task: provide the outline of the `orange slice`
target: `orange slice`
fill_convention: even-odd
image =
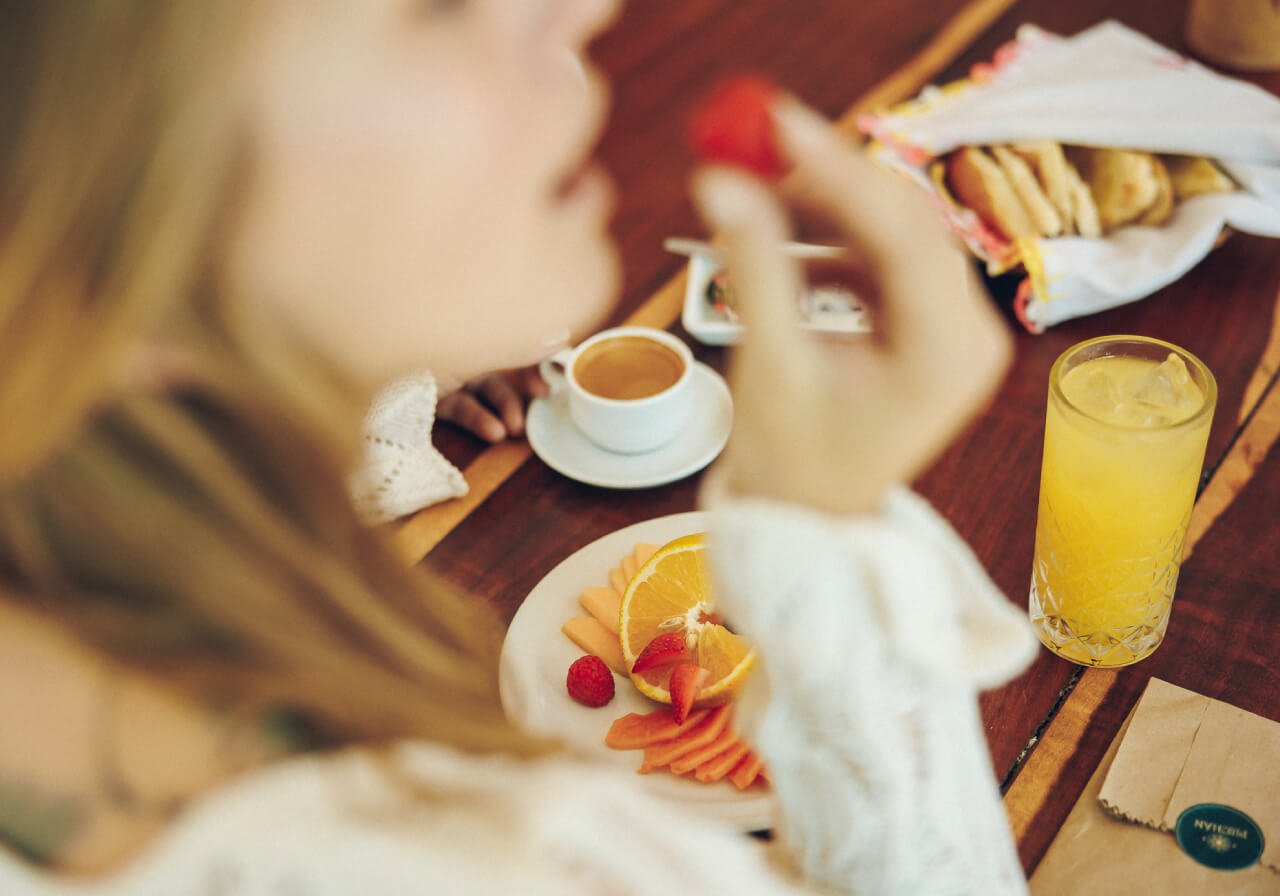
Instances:
[[[640,568],[628,584],[624,593],[620,615],[619,637],[626,667],[630,669],[647,644],[659,635],[674,631],[683,632],[693,648],[695,662],[710,672],[695,699],[695,706],[704,706],[727,701],[741,684],[754,661],[755,651],[745,640],[730,631],[715,614],[715,605],[705,558],[705,537],[699,533],[677,539],[659,548]],[[644,695],[660,703],[672,703],[667,684],[671,671],[669,667],[631,675],[634,685]]]

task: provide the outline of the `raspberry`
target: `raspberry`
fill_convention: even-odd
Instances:
[[[566,685],[569,695],[576,701],[588,707],[600,707],[606,705],[613,699],[615,692],[615,685],[613,674],[603,660],[593,655],[586,655],[573,662],[569,668],[566,680]]]

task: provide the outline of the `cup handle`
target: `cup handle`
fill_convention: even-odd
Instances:
[[[538,366],[539,374],[548,385],[553,395],[565,387],[566,382],[565,371],[572,355],[572,349],[564,348],[541,360]]]

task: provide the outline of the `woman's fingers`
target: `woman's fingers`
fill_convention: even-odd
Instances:
[[[871,302],[878,340],[896,346],[906,339],[918,343],[946,337],[949,307],[962,304],[963,295],[948,303],[944,293],[962,281],[962,259],[935,212],[920,195],[919,188],[882,170],[819,115],[791,98],[779,103],[774,111],[780,139],[795,168],[782,186],[786,199],[813,216],[825,217],[839,229],[872,278],[878,282],[881,301]]]
[[[525,408],[529,398],[548,396],[550,390],[535,366],[488,374],[441,398],[437,410],[439,417],[455,424],[490,442],[498,442],[510,436],[521,436],[524,432],[526,415]]]
[[[472,394],[464,389],[449,394],[441,398],[438,404],[437,413],[440,419],[448,421],[491,443],[502,441],[507,435],[507,429],[499,419]]]
[[[536,364],[528,367],[518,368],[509,372],[509,376],[522,398],[528,399],[537,398],[544,398],[550,395],[550,387],[542,377]]]
[[[704,169],[695,176],[693,192],[703,216],[724,241],[723,249],[741,315],[746,325],[738,354],[751,360],[744,363],[735,362],[735,377],[740,366],[768,375],[786,365],[795,364],[803,341],[797,300],[803,285],[796,263],[782,256],[780,247],[789,237],[789,222],[776,197],[756,178],[729,169],[716,167]]]
[[[479,394],[500,419],[507,435],[518,436],[524,432],[524,398],[517,390],[515,384],[502,373],[495,373],[485,376],[477,385]]]

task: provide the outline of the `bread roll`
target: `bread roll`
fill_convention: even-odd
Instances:
[[[1067,161],[1061,145],[1052,141],[1036,141],[1012,145],[1012,149],[1030,165],[1040,185],[1062,219],[1064,231],[1073,231],[1074,215]]]
[[[978,147],[963,147],[949,156],[947,167],[947,179],[953,195],[964,205],[975,212],[990,226],[1008,240],[1038,236],[1038,231],[1006,175],[995,161]]]
[[[1136,223],[1143,226],[1160,226],[1167,222],[1173,213],[1175,200],[1174,188],[1169,174],[1164,164],[1156,157],[1154,171],[1158,189],[1157,197],[1153,205],[1137,219]]]
[[[1040,237],[1055,237],[1061,235],[1064,229],[1061,217],[1034,174],[1029,164],[1021,157],[1005,146],[993,146],[991,150],[996,162],[1008,179],[1036,229]]]
[[[1168,171],[1176,198],[1181,200],[1201,195],[1234,191],[1237,185],[1213,162],[1207,158],[1179,155],[1161,155],[1161,160]]]
[[[1106,232],[1139,219],[1160,200],[1161,188],[1157,159],[1150,153],[1119,149],[1076,146],[1067,148],[1067,157],[1078,169],[1082,178],[1089,188],[1097,208],[1102,230]]]

